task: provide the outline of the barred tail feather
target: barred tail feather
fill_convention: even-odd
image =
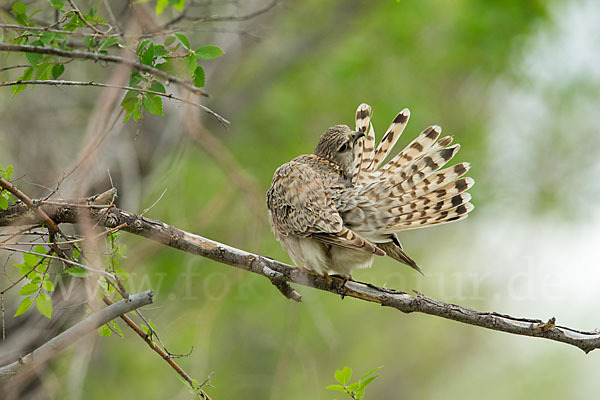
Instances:
[[[433,174],[454,157],[460,148],[458,144],[448,147],[444,147],[450,144],[452,139],[448,137],[442,139],[428,150],[406,164],[390,169],[380,176],[376,184],[369,185],[365,185],[362,192],[377,201],[381,201],[389,197],[398,198],[405,196],[414,187],[424,181]]]
[[[457,221],[466,217],[468,213],[472,211],[475,207],[469,202],[465,203],[449,209],[433,213],[431,215],[421,218],[417,217],[413,219],[402,221],[402,217],[396,217],[398,221],[392,219],[391,223],[382,230],[384,232],[396,232],[402,230],[406,230],[419,228],[427,226],[437,225],[445,223]]]
[[[370,125],[371,111],[371,107],[363,102],[357,109],[355,118],[356,122],[356,130],[365,134],[365,136],[356,142],[354,151],[356,155],[352,169],[354,172],[352,178],[353,183],[358,183],[361,172],[364,168],[364,164],[369,163],[373,159],[375,138],[373,129],[367,131]]]
[[[461,192],[466,190],[474,184],[473,178],[458,179],[468,172],[470,168],[470,164],[466,162],[463,162],[439,171],[431,175],[413,187],[411,191],[407,192],[397,192],[393,193],[400,204],[407,204],[429,193],[442,188],[447,188],[447,185],[453,184],[463,188]]]
[[[428,152],[441,134],[441,128],[438,126],[431,126],[426,129],[416,138],[378,171],[380,176],[384,177],[390,174],[390,171],[393,171],[409,162],[419,158]]]
[[[396,116],[383,137],[376,150],[373,161],[368,171],[374,171],[380,166],[391,151],[407,125],[410,116],[410,112],[406,107]]]

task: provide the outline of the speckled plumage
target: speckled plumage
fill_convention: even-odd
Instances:
[[[396,116],[376,150],[374,129],[370,121],[371,108],[361,103],[356,114],[356,132],[344,125],[337,125],[327,130],[321,137],[313,154],[300,156],[278,168],[274,175],[267,197],[270,220],[275,236],[296,264],[316,273],[324,275],[336,274],[348,278],[353,270],[371,266],[374,257],[387,255],[421,272],[416,263],[404,252],[395,232],[403,230],[455,221],[464,218],[474,207],[469,203],[470,195],[464,192],[474,184],[472,178],[461,178],[468,170],[469,166],[466,162],[440,170],[458,151],[459,145],[450,146],[452,140],[449,136],[438,140],[441,130],[438,126],[429,127],[387,163],[383,164],[407,124],[410,113],[406,108]]]

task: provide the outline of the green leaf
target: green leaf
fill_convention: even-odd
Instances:
[[[35,71],[35,79],[42,80],[46,80],[50,79],[53,65],[52,63],[45,62],[41,62],[37,67]]]
[[[340,385],[334,384],[335,385],[330,385],[326,387],[326,389],[330,390],[341,391],[339,392],[344,392],[346,391],[344,387]]]
[[[25,53],[26,57],[30,63],[32,67],[36,67],[39,63],[43,57],[43,55],[42,54],[34,53]],[[43,47],[44,43],[39,40],[35,41],[31,43],[32,46]]]
[[[216,46],[208,45],[210,46],[204,46],[200,47],[194,51],[195,57],[200,60],[206,60],[218,58],[224,54],[224,51],[220,48]]]
[[[359,387],[359,383],[358,382],[354,382],[348,386],[348,390],[351,392],[355,392]]]
[[[56,33],[52,32],[43,32],[40,38],[40,41],[45,45],[46,45],[50,44],[56,35]]]
[[[39,261],[39,257],[35,255],[27,253],[25,253],[24,252],[23,257],[25,264],[31,267],[35,266],[38,262]]]
[[[83,38],[83,42],[85,46],[89,49],[91,49],[94,45],[94,38],[92,37],[87,36]]]
[[[33,74],[33,69],[34,68],[30,67],[26,69],[25,70],[23,74],[18,80],[27,81],[25,80],[30,80]],[[19,93],[27,87],[26,83],[21,85],[16,85],[12,87],[12,91],[13,95],[15,95]]]
[[[189,54],[189,55],[183,58],[186,67],[187,73],[192,79],[197,66],[197,62],[193,54]]]
[[[74,267],[67,269],[65,272],[72,276],[82,278],[86,277],[87,271],[82,267]]]
[[[377,375],[373,376],[372,376],[363,380],[361,378],[359,389],[364,389],[368,385],[375,379],[379,376]]]
[[[56,79],[62,75],[65,70],[65,68],[63,64],[54,64],[54,65],[52,68],[52,75],[53,79]]]
[[[26,5],[22,2],[18,1],[13,4],[11,11],[14,15],[15,15],[16,19],[19,24],[28,26],[29,24],[29,19],[27,16],[27,10]]]
[[[132,71],[130,75],[129,86],[138,88],[140,82],[145,82],[147,81],[140,73],[136,71]]]
[[[98,334],[103,337],[108,337],[112,335],[112,332],[110,328],[106,323],[98,328]]]
[[[335,379],[340,383],[343,385],[347,385],[352,375],[352,369],[348,367],[345,367],[341,370],[336,370],[335,375]]]
[[[34,293],[38,291],[39,289],[38,285],[35,284],[30,282],[23,286],[18,293],[18,295],[23,296],[27,296]]]
[[[181,12],[182,11],[185,4],[185,0],[169,0],[169,4],[176,9]]]
[[[133,111],[133,117],[134,121],[137,121],[141,119],[142,117],[142,100],[140,99],[137,104],[135,109]]]
[[[161,93],[165,93],[166,95],[166,90],[164,86],[159,82],[157,81],[153,81],[149,89],[150,90]],[[115,240],[117,237],[119,236],[115,236]]]
[[[33,303],[33,299],[29,297],[25,297],[22,301],[18,307],[13,317],[19,316],[27,311]]]
[[[169,0],[158,0],[157,3],[155,10],[156,14],[159,15],[163,12],[164,8],[169,4]]]
[[[76,248],[74,248],[73,251],[73,258],[74,260],[78,260],[80,255],[80,251]],[[82,267],[77,267],[80,268]]]
[[[145,109],[149,112],[156,115],[163,116],[162,101],[160,97],[156,95],[152,94],[145,94],[143,102]]]
[[[362,400],[364,398],[365,394],[365,389],[359,389],[355,394],[357,400]]]
[[[174,33],[175,36],[183,46],[185,48],[188,50],[191,50],[191,48],[189,40],[185,34],[179,33]]]
[[[50,319],[52,314],[52,301],[49,295],[45,293],[40,293],[36,301],[36,306],[39,312],[43,315]]]
[[[143,39],[138,45],[136,51],[136,55],[137,53],[138,57],[141,57],[142,54],[147,47],[150,42],[151,44],[151,40],[149,39]]]
[[[151,42],[148,47],[144,52],[141,58],[141,62],[145,65],[152,66],[154,57],[154,46]]]
[[[116,331],[122,338],[123,334],[123,333],[121,329],[118,324],[114,321],[109,321],[110,325],[113,329],[112,330]]]
[[[128,113],[132,113],[134,110],[138,102],[138,95],[137,91],[129,90],[124,97],[121,103],[121,105]]]
[[[16,15],[26,15],[27,10],[26,5],[22,2],[18,1],[13,4],[13,6],[11,12]]]
[[[370,371],[363,375],[360,379],[361,381],[368,377],[370,375],[383,368],[383,366],[380,366]]]
[[[61,0],[50,0],[50,2],[51,6],[60,11],[62,11],[63,5],[64,7],[64,2]]]
[[[54,286],[52,282],[53,281],[46,280],[44,282],[43,280],[42,287],[43,289],[49,292],[53,292],[54,290]]]
[[[119,39],[117,38],[107,38],[101,42],[99,46],[99,50],[101,49],[110,47],[115,45],[119,43]]]
[[[159,57],[161,57],[169,53],[167,49],[164,46],[160,45],[154,45],[154,55],[155,59]]]
[[[48,267],[47,263],[43,262],[37,267],[37,271],[41,273],[45,273],[46,272]]]
[[[197,66],[194,72],[193,77],[193,82],[194,86],[199,87],[203,87],[205,84],[205,74],[204,70],[201,66]]]
[[[0,196],[0,209],[5,210],[7,210],[8,206],[8,199],[6,197],[2,196]]]
[[[78,28],[84,26],[84,22],[75,14],[73,14],[69,19],[65,25],[63,25],[63,30],[72,31],[74,31]]]
[[[164,42],[164,46],[168,47],[169,46],[174,43],[174,41],[177,39],[173,36],[170,36],[166,38]]]

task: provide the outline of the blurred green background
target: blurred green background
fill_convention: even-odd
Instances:
[[[424,277],[389,259],[377,259],[372,269],[355,272],[354,279],[408,291],[414,289],[446,302],[523,317],[556,318],[558,323],[590,331],[600,326],[595,307],[598,300],[599,262],[594,250],[600,238],[598,209],[600,64],[600,6],[594,1],[499,1],[449,0],[315,1],[283,1],[267,13],[249,21],[213,23],[191,35],[193,42],[219,44],[228,54],[208,65],[209,106],[232,121],[228,131],[206,118],[206,127],[225,144],[241,168],[228,168],[183,131],[186,109],[170,104],[165,119],[146,115],[140,124],[129,123],[102,145],[95,189],[107,189],[106,167],[110,168],[124,208],[139,212],[155,202],[166,187],[167,193],[147,215],[191,232],[286,262],[290,261],[269,230],[263,198],[276,167],[298,155],[311,152],[324,129],[339,122],[352,125],[355,108],[364,101],[372,106],[375,131],[379,139],[399,109],[410,107],[411,119],[397,150],[426,127],[437,123],[463,147],[453,162],[470,161],[475,211],[463,222],[399,234],[405,248],[424,270]],[[336,368],[351,366],[357,377],[376,367],[385,366],[367,390],[367,399],[465,399],[592,398],[600,389],[595,373],[599,357],[562,344],[489,331],[425,315],[407,314],[300,286],[301,305],[284,299],[266,279],[124,234],[120,238],[129,247],[124,267],[131,272],[130,289],[155,288],[155,304],[147,311],[171,353],[193,353],[177,361],[199,381],[214,372],[208,392],[214,399],[342,399],[341,394],[325,390]],[[98,89],[35,88],[13,98],[8,90],[0,91],[0,128],[2,165],[12,163],[26,181],[52,186],[81,149],[84,129],[98,97]],[[55,397],[116,398],[185,398],[187,391],[172,371],[133,334],[123,328],[126,338],[88,338],[59,357],[43,384]],[[257,8],[263,3],[234,2],[222,10],[235,14]],[[76,74],[102,81],[105,71],[89,66]],[[61,148],[49,156],[40,145],[46,141],[60,141]],[[86,365],[78,387],[70,381],[81,369]],[[54,105],[40,99],[59,96]],[[22,183],[33,194],[42,189]],[[231,176],[241,174],[244,185]],[[27,106],[36,117],[23,113]],[[118,147],[128,154],[113,153]]]

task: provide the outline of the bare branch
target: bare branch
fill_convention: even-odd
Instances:
[[[379,287],[366,283],[345,280],[335,277],[326,278],[309,273],[299,268],[259,255],[247,252],[182,230],[159,221],[144,217],[113,207],[107,213],[79,204],[66,202],[61,204],[40,204],[44,211],[58,223],[76,223],[81,217],[86,216],[97,220],[99,224],[109,228],[124,224],[123,230],[189,253],[195,254],[267,277],[270,281],[276,280],[295,283],[344,296],[352,297],[384,306],[394,308],[405,313],[419,312],[493,330],[519,335],[543,338],[576,346],[587,353],[600,347],[600,333],[579,331],[568,327],[556,325],[553,319],[547,322],[537,319],[519,318],[493,312],[478,311],[458,305],[445,303],[418,293],[414,296],[402,291]],[[0,226],[5,226],[8,222],[21,221],[24,225],[41,221],[38,215],[30,212],[23,204],[10,205],[7,211],[0,211]]]
[[[94,331],[99,327],[118,317],[143,306],[152,303],[153,299],[153,291],[146,291],[134,295],[130,295],[128,299],[120,301],[103,309],[88,317],[78,323],[39,347],[30,353],[22,357],[10,364],[0,367],[0,382],[9,380],[20,370],[24,367],[32,367],[36,364],[41,363],[50,359],[63,350],[87,334]]]
[[[101,83],[90,81],[85,82],[81,81],[53,80],[16,80],[18,81],[4,82],[0,82],[0,87],[7,86],[12,86],[24,84],[62,86],[87,86],[113,88],[135,91],[134,92],[151,94],[174,100],[197,107],[216,118],[223,125],[229,124],[229,121],[209,108],[205,106],[170,94],[139,88]]]
[[[166,73],[156,68],[145,65],[129,59],[118,56],[75,50],[67,50],[54,48],[0,43],[0,51],[13,51],[31,53],[46,54],[75,59],[89,59],[97,61],[104,61],[114,63],[123,64],[142,72],[148,73],[174,83],[196,94],[208,96],[201,88],[196,87],[181,79]]]
[[[192,379],[170,356],[166,351],[154,343],[150,337],[130,318],[125,315],[120,315],[121,319],[141,338],[147,343],[150,348],[158,354],[184,379],[189,383],[191,387],[194,387],[194,383]],[[105,295],[102,300],[109,306],[114,303]],[[202,393],[203,399],[210,400],[210,398],[203,390]]]
[[[235,21],[245,21],[256,17],[269,11],[276,6],[279,0],[273,0],[268,4],[264,7],[260,9],[245,15],[237,16],[219,16],[197,17],[189,17],[185,16],[182,18],[194,21],[195,23],[210,22]]]

